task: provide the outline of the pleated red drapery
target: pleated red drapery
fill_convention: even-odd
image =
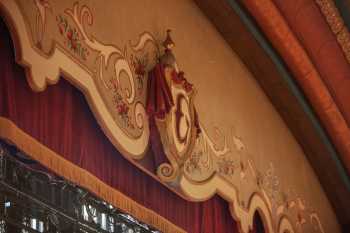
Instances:
[[[144,206],[155,211],[190,233],[233,233],[238,232],[236,223],[230,215],[227,202],[217,196],[207,201],[198,203],[190,202],[184,200],[150,177],[135,167],[120,154],[108,140],[99,127],[90,110],[81,92],[62,79],[56,85],[50,86],[43,92],[36,93],[31,90],[25,78],[24,69],[15,63],[13,49],[8,30],[0,20],[0,116],[10,119],[19,127],[45,145],[68,160],[93,174],[107,184],[120,191]]]

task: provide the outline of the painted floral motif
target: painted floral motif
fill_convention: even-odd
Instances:
[[[134,72],[136,75],[137,85],[139,93],[140,92],[142,92],[144,86],[144,82],[146,73],[146,65],[148,62],[148,54],[145,55],[140,58],[132,54],[130,57],[131,64]]]
[[[127,127],[132,129],[136,128],[135,127],[130,116],[130,109],[128,105],[122,96],[119,92],[117,88],[117,84],[111,80],[113,92],[114,93],[113,98],[113,102],[115,105],[116,110],[125,127]]]
[[[89,54],[89,52],[87,48],[82,44],[82,37],[77,29],[69,24],[69,23],[65,16],[59,15],[56,18],[58,29],[60,33],[63,37],[65,46],[66,46],[83,60],[86,61]]]
[[[94,60],[97,68],[93,78],[100,84],[102,89],[106,94],[101,97],[112,103],[112,115],[119,130],[127,130],[126,134],[115,134],[114,137],[123,138],[117,140],[132,140],[136,146],[132,149],[128,151],[130,156],[138,160],[144,156],[147,144],[143,143],[148,140],[149,134],[148,130],[146,130],[148,126],[148,122],[143,101],[139,101],[140,92],[138,92],[138,82],[141,84],[141,77],[143,73],[141,69],[133,70],[128,52],[128,45],[122,49],[112,44],[105,44],[93,35],[89,35],[85,28],[93,25],[94,20],[94,16],[88,5],[81,4],[77,0],[71,8],[67,8],[63,11],[68,20],[62,20],[63,31],[63,35],[65,35],[67,28],[73,28],[65,25],[71,21],[78,32],[78,41],[83,43],[85,47],[94,52]],[[130,44],[131,53],[144,53],[144,49],[146,45],[156,46],[153,36],[148,33],[144,33],[136,44]],[[109,68],[113,69],[112,73],[106,72]],[[139,82],[137,79],[135,73],[139,74]],[[144,61],[140,60],[140,64],[144,65]],[[88,52],[87,54],[82,56],[88,57]]]
[[[186,164],[185,168],[188,173],[192,173],[196,171],[198,171],[200,174],[202,171],[202,166],[200,164],[201,157],[203,156],[203,151],[196,151],[198,152],[194,152],[188,160]]]
[[[282,200],[280,187],[280,183],[279,179],[276,174],[275,176],[274,168],[273,164],[270,164],[270,167],[266,172],[263,178],[262,183],[262,187],[267,193],[271,200],[278,205],[282,204]]]
[[[236,169],[235,161],[231,159],[225,157],[220,159],[219,159],[217,163],[218,167],[218,172],[221,174],[228,176],[233,176]]]
[[[303,232],[312,228],[312,232],[324,232],[321,222],[316,212],[310,207],[306,205],[306,201],[290,189],[287,191],[283,190],[280,179],[276,173],[274,164],[270,162],[270,165],[266,171],[261,171],[257,169],[247,150],[247,149],[241,138],[235,135],[232,135],[231,145],[226,144],[227,136],[221,133],[219,129],[215,128],[216,135],[215,140],[211,139],[204,129],[202,137],[203,143],[198,144],[197,150],[202,153],[194,153],[188,160],[185,165],[185,172],[193,176],[200,174],[204,175],[206,170],[202,163],[204,160],[215,161],[216,172],[222,175],[229,180],[235,179],[236,175],[240,178],[242,182],[253,182],[259,193],[263,194],[267,201],[269,209],[276,220],[282,216],[288,216],[288,221],[292,221],[298,232]],[[218,151],[216,141],[225,141],[224,149]],[[243,198],[238,203],[242,208],[246,208],[248,204]],[[243,156],[236,157],[238,154]],[[208,158],[217,158],[214,160]],[[249,179],[253,176],[253,180]],[[236,154],[230,152],[236,152]]]

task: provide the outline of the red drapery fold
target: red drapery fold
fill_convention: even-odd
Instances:
[[[146,110],[147,108],[147,114],[152,117],[156,117],[164,120],[166,114],[168,114],[170,110],[174,103],[168,84],[166,83],[166,79],[164,75],[165,72],[162,64],[157,64],[154,69],[149,72],[148,86],[147,90],[148,92],[147,105]]]
[[[62,79],[58,84],[49,87],[44,92],[36,93],[31,90],[25,78],[24,70],[15,63],[9,33],[0,20],[0,115],[13,121],[19,127],[42,143],[78,166],[90,172],[107,184],[117,189],[146,207],[155,211],[190,233],[231,233],[238,232],[237,225],[230,215],[227,202],[217,196],[207,201],[198,203],[190,202],[184,200],[150,177],[135,167],[125,159],[120,154],[108,140],[99,127],[91,112],[82,94],[66,81]]]

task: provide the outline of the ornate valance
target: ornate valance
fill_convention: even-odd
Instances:
[[[254,215],[259,211],[268,232],[295,232],[300,229],[309,232],[324,232],[322,222],[311,200],[307,200],[303,181],[297,176],[289,184],[291,172],[299,169],[300,163],[307,164],[302,151],[262,92],[251,79],[251,75],[233,52],[229,50],[218,34],[190,2],[165,4],[159,0],[153,14],[145,14],[144,8],[146,3],[116,3],[102,6],[97,0],[85,5],[80,2],[66,3],[59,1],[37,0],[30,3],[24,0],[12,1],[0,0],[0,11],[10,28],[16,48],[17,61],[26,68],[28,80],[32,89],[39,92],[58,82],[61,76],[81,90],[105,135],[127,160],[183,198],[192,201],[202,201],[218,194],[228,201],[232,217],[239,222],[240,231],[247,233],[253,228]],[[1,137],[11,140],[21,149],[50,169],[84,187],[140,219],[167,232],[182,232],[180,229],[126,197],[85,170],[71,163],[31,138],[6,119],[1,119]],[[313,194],[319,197],[324,195],[309,167],[304,165],[304,178],[314,184]],[[125,15],[125,11],[136,16],[138,22],[124,27],[130,18]],[[280,163],[281,153],[287,161],[284,165]]]

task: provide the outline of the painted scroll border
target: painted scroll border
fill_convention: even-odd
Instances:
[[[11,35],[15,43],[16,57],[17,62],[25,68],[28,82],[34,91],[44,91],[47,85],[54,84],[58,82],[60,75],[62,76],[82,91],[90,106],[98,122],[108,138],[123,154],[128,154],[116,139],[115,135],[118,131],[114,121],[104,119],[111,117],[110,113],[98,91],[93,79],[87,70],[80,66],[61,48],[55,45],[49,58],[38,55],[36,50],[28,36],[26,24],[22,14],[14,1],[0,0],[0,12],[4,17],[10,29]],[[283,233],[286,231],[291,233],[296,232],[287,216],[281,216],[277,219],[273,219],[265,197],[259,193],[253,193],[250,197],[246,208],[240,206],[238,195],[239,190],[233,186],[216,172],[209,180],[199,183],[193,182],[182,175],[180,179],[180,187],[184,195],[166,185],[165,186],[178,194],[185,199],[196,201],[201,201],[206,200],[217,193],[230,203],[230,210],[234,219],[239,222],[240,231],[247,233],[253,228],[254,214],[258,211],[262,217],[265,228],[270,233],[274,232]],[[126,156],[128,160],[152,177],[159,181],[158,177],[145,169]],[[40,70],[41,64],[49,65],[51,66],[44,75]],[[52,64],[55,59],[60,59],[60,65],[56,65]],[[143,146],[145,151],[148,146]]]
[[[128,150],[119,142],[120,136],[125,134],[114,121],[112,117],[96,87],[92,72],[85,67],[74,58],[54,40],[49,54],[46,54],[37,49],[30,39],[29,36],[27,23],[20,9],[15,1],[0,0],[1,11],[10,30],[11,35],[15,43],[16,61],[25,68],[27,79],[29,84],[33,90],[39,92],[45,90],[48,85],[52,85],[58,82],[61,75],[81,91],[82,91],[88,102],[99,124],[111,142],[123,153],[135,158],[144,154],[147,150],[148,142],[141,142],[135,147],[136,140],[125,142],[123,144],[133,145],[133,148],[143,148],[132,153]],[[44,72],[41,72],[40,64],[48,68]],[[145,134],[149,136],[148,127],[145,127]],[[54,63],[59,59],[59,64]]]

